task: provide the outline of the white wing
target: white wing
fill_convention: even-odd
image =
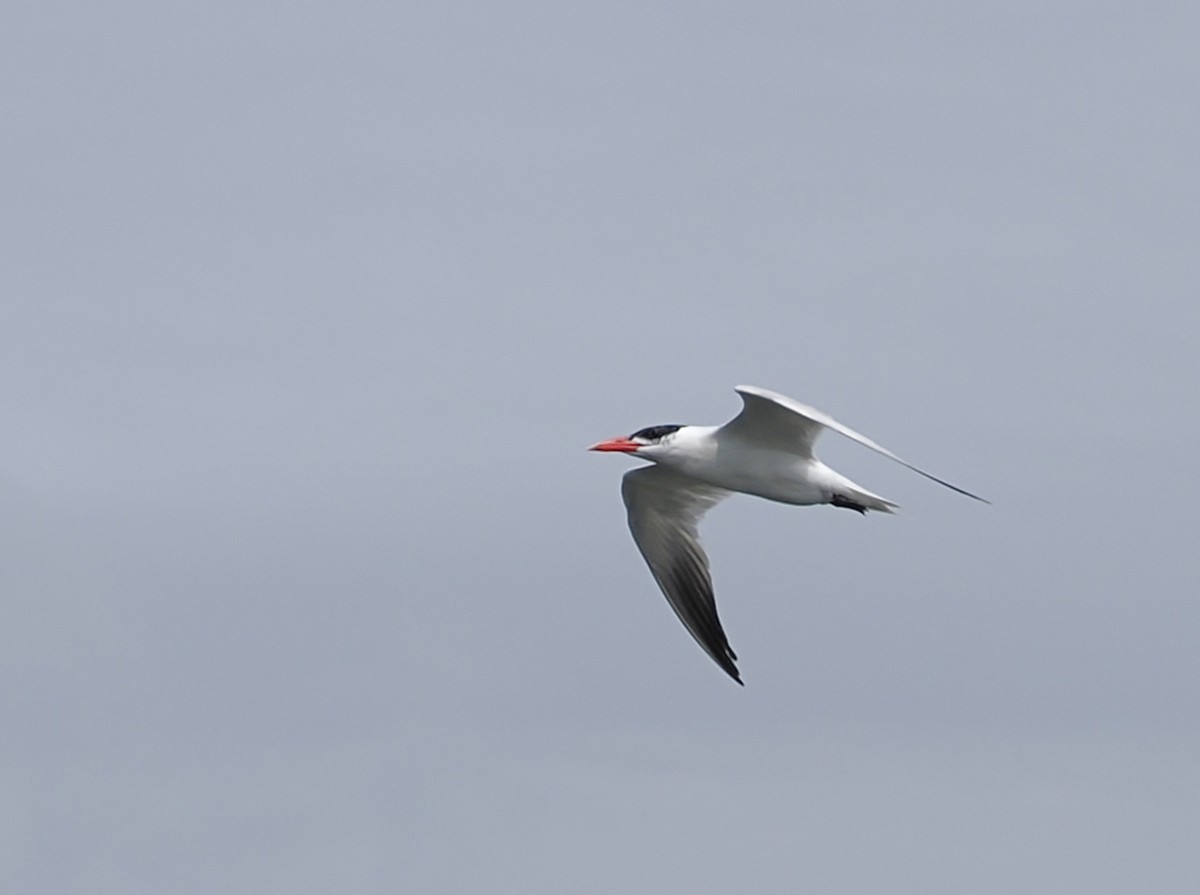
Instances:
[[[909,463],[890,451],[818,410],[766,389],[744,385],[736,387],[744,402],[743,410],[720,430],[748,441],[790,451],[807,459],[811,459],[813,443],[823,428],[828,428],[893,460],[927,478],[966,496],[988,503],[985,499],[937,477]]]
[[[622,495],[627,508],[629,526],[635,541],[660,588],[678,617],[702,648],[738,683],[742,683],[735,662],[736,656],[730,647],[718,617],[707,557],[699,543],[697,526],[704,513],[730,493],[679,474],[660,466],[634,469],[623,476]]]

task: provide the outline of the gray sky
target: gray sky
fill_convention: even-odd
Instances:
[[[0,889],[44,893],[788,893],[1193,893],[1200,890],[1200,616],[1195,532],[1200,253],[1200,13],[1194,3],[647,4],[10,3],[0,35],[1,416]],[[821,443],[830,464],[906,508],[895,518],[733,499],[705,522],[723,618],[748,686],[737,688],[696,648],[657,592],[626,531],[617,485],[628,461],[584,452],[592,441],[661,422],[722,423],[740,407],[733,385],[771,387],[822,408],[916,462],[995,501],[982,507],[834,436]]]

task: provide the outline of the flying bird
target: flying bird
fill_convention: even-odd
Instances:
[[[893,459],[919,474],[968,497],[987,503],[983,498],[924,471],[820,411],[772,391],[752,386],[737,386],[744,405],[740,413],[723,426],[657,425],[595,444],[588,450],[626,453],[655,464],[626,472],[621,485],[631,533],[653,576],[678,618],[708,655],[735,681],[742,683],[734,654],[718,617],[707,556],[699,542],[698,525],[705,512],[732,493],[739,492],[793,505],[827,504],[864,513],[871,510],[889,513],[899,505],[867,490],[822,463],[813,452],[814,441],[827,428]]]

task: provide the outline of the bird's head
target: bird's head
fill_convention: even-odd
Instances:
[[[610,439],[591,446],[589,450],[605,452],[619,452],[631,454],[647,460],[658,461],[671,453],[672,443],[678,431],[684,427],[680,425],[669,424],[649,427],[637,431],[627,437],[623,436]]]

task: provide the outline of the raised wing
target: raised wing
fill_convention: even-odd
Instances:
[[[818,410],[766,389],[745,385],[736,387],[744,402],[743,410],[720,430],[746,440],[772,447],[788,450],[807,459],[812,457],[812,446],[822,428],[828,428],[897,462],[915,472],[952,490],[985,503],[991,503],[983,498],[918,468],[875,442]]]
[[[627,508],[629,526],[638,547],[658,584],[678,618],[708,655],[738,683],[742,683],[735,662],[737,657],[731,649],[718,617],[707,557],[699,543],[697,526],[704,513],[731,492],[709,486],[660,466],[633,469],[622,478],[622,495]]]

